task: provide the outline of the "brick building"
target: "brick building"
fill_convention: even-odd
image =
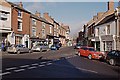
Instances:
[[[14,34],[13,36],[15,37],[15,44],[22,44],[27,46],[25,47],[29,47],[30,45],[29,41],[30,33],[30,12],[24,9],[23,6],[22,2],[21,2],[17,5],[13,3],[9,2],[7,2],[11,5],[12,11],[12,15],[11,16],[12,20],[11,25],[12,23],[12,30]]]

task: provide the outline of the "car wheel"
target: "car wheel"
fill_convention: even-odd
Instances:
[[[18,49],[17,54],[20,54],[20,51]]]
[[[88,59],[92,60],[90,59],[92,59],[92,55],[90,53],[88,56]]]
[[[29,49],[29,53],[32,53],[31,49],[30,51]]]
[[[42,52],[42,48],[40,48],[40,52]]]
[[[114,66],[115,64],[115,60],[114,59],[110,59],[109,62],[110,65]]]

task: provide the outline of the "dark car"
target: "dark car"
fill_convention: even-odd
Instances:
[[[59,50],[60,46],[59,44],[55,44],[53,45],[52,45],[50,49],[53,50]]]
[[[113,51],[108,52],[106,59],[106,60],[109,64],[114,66],[115,65],[120,65],[120,51],[116,50],[111,50]]]
[[[74,48],[74,49],[78,49],[81,48],[81,44],[77,43]]]

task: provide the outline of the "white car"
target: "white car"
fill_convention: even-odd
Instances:
[[[44,51],[45,51],[49,50],[49,46],[46,44],[37,44],[36,46],[32,47],[32,51],[41,51],[39,52]]]
[[[32,50],[28,48],[21,44],[17,45],[12,45],[7,48],[7,52],[10,53],[10,52],[19,54],[23,52],[27,52],[31,53],[32,51]]]

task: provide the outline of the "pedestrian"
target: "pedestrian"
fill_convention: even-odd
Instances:
[[[3,40],[1,44],[2,51],[5,51],[5,44]]]

